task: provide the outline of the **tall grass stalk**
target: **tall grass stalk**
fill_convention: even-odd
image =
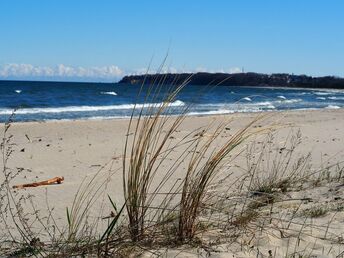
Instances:
[[[258,131],[252,132],[252,126],[264,117],[258,116],[252,121],[232,136],[219,148],[213,147],[214,142],[219,136],[225,127],[222,125],[218,126],[213,133],[209,134],[208,138],[204,141],[203,136],[199,138],[193,150],[187,170],[183,185],[179,216],[178,237],[180,241],[189,240],[193,238],[197,230],[197,220],[206,194],[211,183],[223,166],[227,164],[229,154],[251,135],[254,134],[261,133]],[[205,162],[203,161],[206,156],[208,156]],[[267,129],[262,129],[259,131],[263,131]]]
[[[99,169],[91,178],[85,178],[78,189],[73,201],[72,205],[70,209],[66,208],[66,213],[68,225],[68,229],[67,242],[74,243],[78,241],[78,239],[85,239],[87,238],[86,234],[91,236],[96,230],[96,226],[99,221],[99,218],[95,218],[93,222],[94,224],[90,226],[90,212],[95,203],[99,200],[99,197],[103,194],[106,189],[106,185],[108,181],[108,178],[112,176],[116,172],[112,171],[113,159]],[[109,174],[104,178],[100,180],[102,173],[107,166],[109,166]],[[88,229],[91,232],[87,232]]]
[[[171,87],[164,85],[164,77],[150,85],[144,99],[144,104],[140,109],[134,108],[130,119],[124,148],[123,161],[123,185],[131,239],[135,242],[142,239],[144,235],[147,221],[147,212],[158,192],[166,183],[176,168],[172,166],[165,174],[155,189],[151,190],[151,184],[156,174],[169,154],[182,143],[171,143],[171,137],[176,131],[184,119],[188,108],[182,107],[179,114],[173,117],[171,115],[171,108],[170,104],[176,100],[176,96],[188,82],[188,80],[180,85],[173,87],[173,84]],[[160,93],[164,87],[169,87],[165,94]],[[163,94],[163,98],[160,103],[156,103]],[[142,94],[143,83],[140,90],[139,95]],[[135,118],[134,114],[138,111],[139,115]],[[175,163],[176,167],[179,164]]]

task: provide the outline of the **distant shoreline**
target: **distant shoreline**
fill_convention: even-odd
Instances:
[[[162,82],[165,84],[181,84],[187,82],[188,85],[233,86],[269,87],[292,88],[298,88],[331,89],[344,89],[344,78],[337,77],[333,76],[315,77],[304,75],[282,74],[284,73],[274,74],[248,73],[225,74],[227,73],[205,73],[181,73],[171,74],[173,73],[161,74],[133,75],[126,76],[118,83],[139,84],[152,84]]]
[[[316,77],[305,75],[298,75],[283,73],[270,74],[256,73],[252,72],[231,74],[227,73],[212,73],[201,72],[197,73],[177,73],[155,74],[133,75],[127,75],[118,81],[109,82],[99,81],[70,81],[48,80],[40,79],[36,80],[32,79],[0,79],[0,85],[22,82],[36,83],[69,84],[115,84],[120,83],[135,84],[135,85],[144,83],[149,84],[164,79],[164,84],[180,84],[186,81],[190,77],[188,85],[231,86],[256,87],[281,88],[310,89],[344,89],[344,78],[335,76],[326,76]]]

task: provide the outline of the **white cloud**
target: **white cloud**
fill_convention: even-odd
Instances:
[[[214,73],[227,73],[231,74],[240,73],[242,72],[242,69],[237,67],[232,67],[234,68],[224,69],[218,69],[216,70],[206,69],[202,70],[205,72]]]
[[[232,74],[238,73],[242,73],[243,71],[243,69],[242,68],[234,67],[235,68],[230,68],[228,72]]]
[[[123,76],[124,72],[117,66],[113,65],[109,66],[95,67],[76,67],[68,66],[61,64],[54,67],[42,66],[36,66],[29,64],[6,64],[4,65],[0,65],[0,78],[7,79],[7,78],[20,79],[47,79],[74,80],[103,80],[108,81],[113,80],[117,80]]]
[[[180,69],[172,67],[167,67],[169,68],[164,68],[158,73],[196,73],[200,72],[217,73],[227,73],[232,74],[239,73],[243,72],[241,68],[237,67],[235,67],[227,69],[208,69],[204,67],[198,67],[194,69]],[[141,75],[147,73],[147,69],[146,68],[142,68],[136,70],[131,73],[133,75]],[[153,74],[158,72],[159,71],[155,70],[152,69],[148,71],[148,73]]]
[[[54,67],[44,66],[35,66],[31,64],[17,64],[13,63],[13,64],[0,65],[0,79],[23,79],[52,80],[87,81],[117,81],[126,74],[134,74],[138,75],[147,73],[147,69],[145,68],[129,71],[124,71],[115,65],[98,67],[76,67],[60,64]],[[243,71],[236,67],[228,69],[208,69],[203,67],[199,67],[194,69],[180,69],[173,67],[167,67],[158,72],[163,73],[195,73],[199,72],[222,73],[239,73]],[[155,73],[159,71],[151,69],[148,73]]]

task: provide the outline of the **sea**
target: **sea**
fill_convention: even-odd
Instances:
[[[136,85],[117,83],[91,83],[57,82],[15,81],[0,81],[0,122],[7,122],[11,117],[14,122],[61,120],[73,120],[127,118],[131,116],[134,106],[138,109],[143,108],[143,112],[153,105],[159,105],[174,86],[166,85],[158,89],[147,85],[141,89],[141,85]],[[173,115],[186,111],[188,115],[204,115],[227,114],[239,112],[263,112],[285,110],[344,109],[344,90],[303,89],[274,87],[212,86],[186,85],[170,104],[169,115]],[[134,115],[138,115],[137,111]]]

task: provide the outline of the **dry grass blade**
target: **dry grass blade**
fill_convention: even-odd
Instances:
[[[178,116],[172,117],[170,114],[171,103],[175,100],[177,95],[188,82],[187,80],[181,85],[174,87],[170,86],[167,91],[163,96],[162,103],[154,104],[159,97],[164,86],[164,79],[155,82],[148,88],[144,102],[150,104],[144,104],[139,111],[138,117],[134,118],[135,107],[129,123],[123,158],[123,180],[124,194],[129,222],[129,227],[132,240],[137,241],[141,239],[144,234],[147,212],[151,203],[154,199],[158,190],[162,188],[175,169],[171,168],[159,183],[158,187],[149,195],[151,184],[154,177],[161,165],[163,161],[172,150],[178,147],[178,144],[171,144],[170,139],[184,119],[188,108],[184,106]],[[131,135],[131,130],[135,131]],[[139,93],[142,94],[142,88]]]
[[[264,117],[258,117],[231,137],[218,149],[212,149],[213,143],[219,136],[224,127],[223,125],[218,126],[213,133],[211,133],[207,140],[203,141],[203,137],[200,137],[193,151],[188,167],[182,191],[179,218],[178,237],[181,242],[193,238],[197,229],[197,218],[200,212],[204,197],[212,181],[222,167],[227,163],[229,154],[239,145],[253,133],[251,130],[253,125]],[[209,156],[204,163],[203,160],[207,153]],[[259,133],[257,130],[255,133]]]
[[[67,208],[66,211],[68,226],[67,242],[74,243],[72,242],[77,242],[79,238],[86,238],[86,234],[92,234],[92,232],[87,232],[90,221],[89,220],[89,214],[91,209],[95,203],[104,192],[106,183],[108,182],[108,177],[115,173],[111,170],[113,159],[99,169],[90,179],[85,178],[78,189],[74,197],[72,205],[70,209]],[[109,170],[110,174],[104,179],[100,180],[101,174],[108,165],[110,168]],[[96,218],[94,224],[100,219]]]
[[[307,172],[309,173],[310,168],[309,166],[310,154],[300,156],[296,151],[297,147],[301,144],[301,136],[300,131],[294,134],[292,130],[282,143],[275,143],[273,134],[269,134],[266,139],[259,147],[254,142],[248,151],[247,160],[248,164],[248,173],[251,177],[248,188],[250,192],[256,195],[272,194],[275,192],[286,192],[290,186],[307,176]]]

